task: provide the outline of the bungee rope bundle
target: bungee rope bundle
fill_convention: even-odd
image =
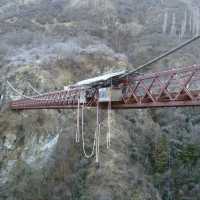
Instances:
[[[94,133],[94,137],[91,153],[87,153],[86,150],[85,138],[84,127],[84,115],[85,107],[84,102],[81,106],[80,101],[80,96],[79,94],[78,101],[77,113],[76,128],[76,134],[75,139],[76,143],[79,143],[80,141],[80,134],[81,136],[82,144],[82,148],[84,157],[88,159],[94,156],[96,157],[95,160],[98,164],[99,160],[100,145],[101,127],[100,119],[99,114],[100,116],[99,102],[97,98],[96,105],[96,127]],[[111,106],[111,91],[109,95],[110,97],[110,99],[108,104],[107,115],[107,126],[108,130],[106,136],[106,143],[107,149],[109,149],[111,144],[111,111],[112,113]],[[81,130],[80,127],[80,117],[81,119]],[[81,113],[80,115],[80,111],[81,109]],[[80,133],[81,131],[81,135]]]

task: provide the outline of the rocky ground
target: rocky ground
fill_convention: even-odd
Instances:
[[[0,200],[118,200],[200,200],[200,155],[199,108],[133,110],[112,112],[112,141],[110,150],[106,151],[105,140],[107,118],[105,112],[101,112],[102,132],[100,156],[100,166],[95,165],[95,159],[88,160],[83,157],[81,145],[75,144],[76,112],[67,110],[49,111],[36,111],[14,112],[9,109],[7,103],[18,96],[6,85],[7,79],[18,89],[28,95],[34,94],[30,84],[40,92],[52,91],[79,80],[100,74],[107,71],[114,71],[120,69],[133,68],[141,64],[199,33],[200,29],[200,18],[199,1],[173,0],[80,0],[1,0],[0,8],[0,110]],[[198,41],[146,70],[153,70],[184,66],[200,63],[200,46]],[[86,115],[85,130],[87,137],[88,151],[92,145],[95,119],[95,114],[94,110],[89,110]]]

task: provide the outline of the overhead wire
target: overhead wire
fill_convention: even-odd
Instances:
[[[7,81],[7,85],[16,93],[20,96],[25,98],[26,99],[35,100],[37,99],[29,96],[27,96],[25,95],[20,92],[16,89],[15,88],[9,81]],[[39,100],[38,98],[37,100]],[[42,98],[42,100],[43,100],[43,99]]]
[[[28,83],[30,88],[37,94],[40,95],[44,95],[38,91],[32,86],[30,82]]]
[[[25,99],[33,100],[42,101],[50,101],[55,100],[55,97],[55,96],[50,96],[50,98],[46,98],[49,96],[44,96],[49,94],[51,93],[46,93],[38,95],[39,96],[33,96],[35,97],[28,96],[23,94],[18,90],[8,81],[7,80],[7,84],[9,87],[10,88],[17,94]],[[56,99],[57,97],[56,101],[57,99],[58,101],[60,97],[58,93],[56,96]],[[42,95],[45,97],[43,98],[39,97]]]
[[[174,48],[164,53],[157,57],[156,57],[142,65],[138,67],[137,68],[130,71],[122,75],[121,77],[125,77],[131,75],[144,68],[150,65],[151,65],[156,62],[160,60],[165,57],[166,57],[188,45],[193,42],[199,39],[200,37],[200,35],[198,35],[188,40]]]

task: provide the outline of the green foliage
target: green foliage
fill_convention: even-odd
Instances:
[[[3,166],[3,162],[4,161],[0,160],[0,170]]]
[[[44,179],[44,172],[41,170],[34,170],[29,167],[25,162],[19,161],[16,165],[14,171],[13,169],[12,178],[14,180],[10,186],[12,196],[13,196],[19,199],[26,200],[35,200],[33,199],[41,200],[48,199],[48,196],[47,183]]]
[[[141,194],[142,194],[142,192],[138,190],[134,191],[134,193],[132,195],[132,196],[131,200],[143,200],[143,198]]]
[[[194,186],[200,182],[199,171],[197,168],[200,158],[200,145],[191,143],[182,145],[181,142],[175,141],[169,143],[165,137],[161,137],[153,146],[150,154],[152,163],[153,173],[153,181],[156,188],[158,188],[161,193],[163,200],[175,199],[179,200],[188,195],[192,195],[187,192],[194,189]],[[199,198],[197,197],[195,200]]]
[[[179,160],[186,166],[194,166],[197,162],[200,157],[200,145],[198,144],[188,144],[184,146],[181,153],[179,155]]]
[[[151,158],[152,165],[154,173],[162,173],[167,169],[168,163],[169,151],[168,146],[168,142],[166,138],[166,137],[163,136],[158,139],[158,140],[152,147],[152,151],[150,156]]]
[[[85,169],[81,169],[77,175],[75,179],[75,181],[73,185],[72,200],[89,200],[89,199],[88,195],[86,191],[87,191],[85,183],[87,175],[87,170]]]

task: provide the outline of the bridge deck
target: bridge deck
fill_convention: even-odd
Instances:
[[[107,108],[110,102],[112,109],[127,109],[140,108],[163,107],[170,107],[193,106],[200,106],[200,65],[194,65],[189,67],[176,69],[172,69],[167,71],[163,71],[154,73],[150,73],[142,75],[137,75],[128,76],[125,80],[124,78],[119,81],[118,86],[111,86],[119,91],[120,91],[120,97],[116,100],[112,100],[112,94],[110,95],[110,99],[106,102],[101,102],[101,99],[99,97],[99,88],[82,88],[78,87],[64,91],[58,91],[41,95],[35,96],[28,98],[24,98],[16,101],[12,101],[10,104],[11,109],[19,110],[28,109],[75,109],[79,106],[83,105],[81,94],[85,94],[84,106],[89,107],[95,107],[98,101],[100,104],[101,108]]]

